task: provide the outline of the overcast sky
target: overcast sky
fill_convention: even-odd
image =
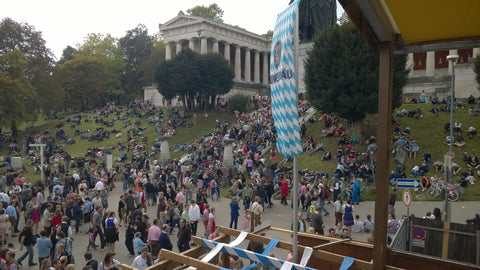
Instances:
[[[223,22],[233,25],[237,25],[249,31],[259,34],[264,34],[269,30],[273,30],[277,14],[287,6],[290,0],[245,0],[241,1],[223,0],[177,0],[171,1],[155,0],[138,0],[134,1],[118,0],[85,0],[81,1],[63,0],[17,0],[13,1],[3,1],[0,10],[0,19],[9,17],[18,22],[25,22],[35,27],[36,30],[42,32],[42,36],[46,43],[47,47],[51,49],[58,59],[60,58],[64,48],[69,45],[75,47],[82,43],[87,34],[92,33],[110,34],[114,37],[119,38],[125,35],[127,31],[133,29],[139,24],[146,24],[150,34],[158,33],[158,23],[164,23],[176,16],[180,10],[184,11],[197,5],[209,5],[216,2],[224,11]],[[337,2],[337,18],[341,15],[343,10]]]

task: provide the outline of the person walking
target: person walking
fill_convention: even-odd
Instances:
[[[289,192],[288,187],[288,183],[285,179],[281,179],[279,183],[279,185],[281,189],[281,193],[282,197],[281,200],[281,204],[286,205],[288,205],[286,198],[287,197]]]
[[[343,223],[347,228],[349,232],[351,234],[352,226],[354,224],[353,211],[353,205],[351,205],[351,201],[349,198],[346,203],[343,207],[344,211]]]
[[[153,220],[153,224],[148,230],[147,243],[150,245],[151,249],[151,253],[153,257],[157,257],[160,250],[159,241],[159,239],[161,235],[161,230],[158,226],[159,222],[157,218]]]
[[[43,260],[50,258],[50,251],[53,245],[52,244],[51,240],[48,236],[47,232],[46,232],[42,230],[40,233],[40,238],[37,239],[38,261],[39,265],[42,265]]]
[[[106,243],[105,242],[105,238],[104,233],[102,227],[102,222],[103,210],[102,206],[97,206],[96,209],[95,213],[93,215],[93,222],[94,234],[95,242],[98,235],[99,236],[101,245],[100,244],[100,249],[102,252],[104,248]]]
[[[180,253],[187,250],[190,249],[190,243],[189,245],[191,238],[191,225],[187,223],[187,222],[183,217],[180,221],[180,229],[177,235],[177,240],[178,238],[177,245]]]
[[[33,245],[35,244],[35,240],[32,229],[34,227],[34,223],[33,220],[28,220],[27,223],[22,231],[20,235],[20,250],[24,250],[23,249],[25,246],[26,250],[22,256],[17,260],[17,262],[20,266],[22,265],[22,261],[28,256],[28,265],[30,266],[34,266],[38,264],[33,261],[34,256],[34,252]]]
[[[198,220],[202,219],[201,218],[200,209],[198,205],[196,204],[194,200],[191,200],[190,208],[188,210],[189,221],[191,225],[192,234],[195,236],[197,234]]]
[[[115,217],[115,213],[114,211],[110,211],[108,216],[105,220],[105,230],[106,228],[105,235],[105,243],[108,244],[109,250],[109,252],[114,253],[115,253],[115,243],[118,239],[118,221]]]
[[[251,212],[253,212],[254,225],[255,227],[261,224],[261,215],[263,212],[263,208],[261,204],[260,203],[260,197],[256,195],[255,200],[251,207]]]
[[[170,226],[167,224],[163,224],[162,226],[162,230],[159,239],[159,250],[166,249],[170,251],[173,249],[173,245],[172,244],[169,236]]]
[[[229,227],[232,228],[237,229],[237,226],[239,214],[239,210],[240,208],[238,204],[238,198],[233,196],[232,201],[230,204],[230,215],[231,217]]]

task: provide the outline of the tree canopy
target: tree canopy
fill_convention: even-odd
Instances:
[[[227,93],[233,86],[234,71],[230,65],[221,55],[214,53],[203,54],[201,55],[189,49],[185,49],[170,60],[161,63],[158,67],[156,75],[156,79],[159,91],[166,99],[170,99],[176,96],[183,100],[187,110],[194,109],[194,98],[200,96],[207,100],[212,100],[217,95],[221,95]]]
[[[61,97],[60,90],[55,84],[51,76],[54,66],[54,57],[51,51],[46,46],[46,42],[42,37],[41,32],[37,31],[34,27],[26,23],[18,23],[9,18],[4,18],[0,23],[0,55],[17,50],[22,53],[26,62],[24,64],[24,74],[26,79],[36,94],[36,98],[27,101],[31,102],[27,107],[32,110],[38,110],[49,111],[61,105],[62,100],[57,97]]]
[[[0,97],[0,120],[0,127],[12,127],[12,130],[15,129],[17,124],[26,121],[30,121],[35,119],[35,113],[29,105],[38,97],[32,86],[25,72],[28,60],[22,52],[17,49],[13,49],[13,50],[0,54]]]
[[[480,91],[480,55],[474,55],[474,67],[475,79],[478,85],[477,87]]]
[[[305,80],[309,101],[320,111],[327,113],[333,112],[346,119],[355,122],[362,120],[367,114],[376,113],[378,109],[378,85],[379,71],[377,59],[352,23],[345,23],[340,26],[336,25],[323,31],[316,36],[313,48],[308,54],[305,64]],[[407,83],[409,70],[405,68],[406,60],[406,55],[399,55],[394,58],[393,107],[400,107],[402,90]]]
[[[198,5],[189,9],[187,9],[187,13],[190,15],[208,18],[212,19],[216,21],[223,22],[223,18],[224,12],[216,3],[213,3],[208,6],[200,5]]]

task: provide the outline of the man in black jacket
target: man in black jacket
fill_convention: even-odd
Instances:
[[[18,265],[22,265],[22,261],[27,257],[27,254],[29,256],[28,261],[29,259],[29,266],[33,266],[38,264],[33,261],[34,256],[34,252],[33,245],[35,244],[36,240],[33,234],[32,229],[34,225],[34,223],[32,220],[28,220],[26,225],[22,231],[19,237],[20,237],[20,250],[23,250],[23,247],[27,247],[25,252],[17,261]]]

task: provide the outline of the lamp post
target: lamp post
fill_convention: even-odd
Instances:
[[[450,205],[448,201],[448,192],[447,185],[451,182],[452,178],[451,165],[452,164],[451,160],[453,152],[453,141],[454,143],[453,130],[454,125],[453,118],[454,105],[455,95],[455,66],[456,62],[459,58],[459,55],[447,55],[446,59],[451,62],[452,68],[451,84],[450,107],[450,130],[449,147],[449,151],[450,155],[445,159],[449,158],[449,167],[445,170],[446,174],[445,180],[444,199],[444,209],[445,221],[450,221],[451,217],[451,209]]]

